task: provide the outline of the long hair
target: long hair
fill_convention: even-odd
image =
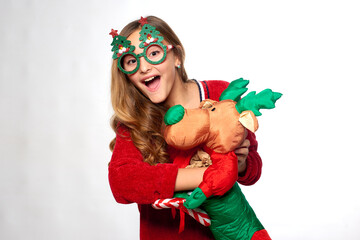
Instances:
[[[118,59],[114,59],[112,66],[111,91],[111,100],[114,113],[111,119],[111,125],[114,131],[121,136],[118,130],[120,125],[124,126],[129,130],[131,139],[135,145],[143,155],[144,161],[152,165],[168,162],[168,155],[166,151],[166,143],[161,133],[161,124],[167,108],[163,103],[156,104],[152,102],[141,93],[132,83],[125,74],[118,69],[117,64]],[[168,43],[174,46],[172,50],[179,59],[182,67],[176,70],[183,82],[188,80],[184,67],[185,54],[183,46],[174,32],[166,22],[154,16],[147,16],[148,23],[156,28]],[[120,34],[122,36],[128,37],[135,31],[141,29],[141,24],[136,20],[124,27]],[[115,146],[116,138],[110,142],[110,149],[112,152]]]

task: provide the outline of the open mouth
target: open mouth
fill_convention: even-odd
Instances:
[[[160,84],[160,76],[154,76],[149,78],[144,81],[145,86],[151,91],[156,91]]]

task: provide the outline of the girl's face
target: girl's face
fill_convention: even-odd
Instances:
[[[152,64],[146,61],[143,56],[139,58],[140,66],[137,72],[127,75],[131,82],[146,96],[154,103],[160,103],[166,101],[172,90],[174,85],[175,81],[180,79],[176,71],[176,66],[181,63],[175,55],[172,50],[167,51],[166,59],[162,63],[158,64]],[[132,45],[136,47],[134,51],[135,54],[141,54],[144,50],[138,46],[141,42],[139,39],[139,34],[140,30],[139,30],[132,33],[127,39],[130,40]],[[166,45],[166,43],[162,42]]]

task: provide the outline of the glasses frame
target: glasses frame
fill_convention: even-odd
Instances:
[[[143,52],[139,54],[135,54],[134,52],[128,52],[121,55],[118,59],[118,64],[117,62],[118,67],[123,73],[128,74],[133,74],[138,71],[138,70],[140,66],[140,57],[144,57],[146,61],[152,64],[156,65],[162,63],[165,59],[167,54],[167,50],[173,49],[171,48],[174,46],[170,45],[165,45],[160,42],[155,42],[151,43],[144,48]],[[156,61],[152,61],[147,57],[146,53],[149,47],[153,45],[157,45],[161,47],[164,51],[164,55],[163,56],[160,60]],[[124,56],[128,55],[129,54],[133,56],[134,56],[137,62],[137,65],[135,69],[131,71],[126,71],[121,65],[121,61]]]

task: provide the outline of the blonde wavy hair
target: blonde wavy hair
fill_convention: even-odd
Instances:
[[[151,165],[168,162],[168,155],[166,151],[166,143],[161,133],[161,124],[167,108],[164,104],[155,104],[142,94],[131,82],[126,75],[117,68],[117,59],[114,59],[112,66],[111,91],[111,100],[114,113],[111,119],[111,125],[114,131],[121,136],[121,132],[118,132],[119,126],[124,126],[129,130],[132,141],[142,154],[145,162]],[[147,16],[148,23],[156,28],[161,34],[166,42],[174,46],[173,50],[174,54],[178,57],[181,62],[181,68],[177,69],[177,73],[184,82],[188,81],[187,75],[184,67],[185,54],[183,46],[179,39],[166,22],[155,16]],[[124,27],[120,34],[122,36],[128,37],[135,31],[141,29],[141,24],[136,20]],[[110,150],[113,151],[116,141],[116,137],[110,142]]]

